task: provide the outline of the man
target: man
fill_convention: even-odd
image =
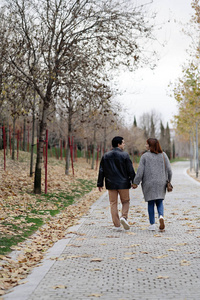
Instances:
[[[122,224],[125,230],[131,229],[127,221],[130,201],[129,190],[133,181],[135,176],[135,172],[128,154],[129,153],[123,152],[125,145],[123,137],[117,136],[112,139],[112,145],[113,149],[109,152],[105,153],[101,160],[99,169],[99,173],[97,185],[101,193],[104,183],[104,177],[105,179],[105,186],[108,191],[112,218],[116,230],[120,228],[120,223]],[[119,220],[118,207],[118,194],[120,195],[120,199],[122,204],[122,215]]]

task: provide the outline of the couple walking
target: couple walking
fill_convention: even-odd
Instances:
[[[163,231],[165,227],[164,220],[164,210],[163,201],[165,197],[166,189],[166,182],[167,180],[171,181],[172,173],[170,163],[168,157],[162,150],[158,140],[154,138],[150,138],[147,140],[146,147],[147,151],[141,157],[138,169],[136,175],[130,159],[128,153],[123,152],[125,145],[123,137],[117,136],[112,139],[112,150],[104,154],[100,163],[97,186],[101,192],[103,188],[105,177],[105,186],[108,191],[112,218],[115,229],[119,229],[121,224],[125,230],[131,229],[127,220],[128,216],[130,199],[129,190],[132,186],[135,190],[141,182],[144,200],[148,203],[148,212],[150,225],[148,230],[155,230],[155,216],[154,207],[156,204],[159,220],[159,229]],[[122,211],[121,218],[119,218],[118,209],[118,196],[119,194],[122,205]]]

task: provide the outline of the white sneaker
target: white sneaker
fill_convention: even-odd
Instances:
[[[129,230],[130,228],[130,227],[127,221],[123,216],[122,218],[121,216],[120,221],[123,226],[125,230]]]
[[[160,224],[159,228],[160,230],[164,230],[165,227],[164,220],[163,216],[160,216],[159,221]]]
[[[153,224],[149,226],[148,229],[148,230],[153,231],[155,231],[156,227],[155,228],[155,224]]]
[[[117,232],[122,231],[122,228],[120,227],[115,227],[114,225],[113,230]]]

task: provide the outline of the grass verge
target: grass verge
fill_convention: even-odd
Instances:
[[[67,192],[64,190],[55,190],[54,192],[50,192],[46,194],[37,195],[29,195],[30,197],[28,203],[25,205],[21,205],[16,206],[16,201],[4,201],[4,209],[6,212],[1,219],[0,228],[1,228],[0,235],[0,255],[4,255],[8,253],[12,250],[14,246],[23,241],[33,234],[36,230],[44,224],[52,217],[58,214],[71,205],[76,201],[92,190],[95,186],[96,181],[77,178],[78,179],[73,180],[72,184],[68,187]]]

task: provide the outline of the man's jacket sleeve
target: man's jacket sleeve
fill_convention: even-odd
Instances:
[[[127,169],[129,177],[130,178],[132,183],[133,183],[135,176],[136,176],[135,171],[133,167],[132,163],[128,155],[127,162]]]
[[[104,176],[105,178],[104,173],[104,158],[102,157],[100,164],[98,177],[97,186],[98,187],[103,187],[104,185]]]

